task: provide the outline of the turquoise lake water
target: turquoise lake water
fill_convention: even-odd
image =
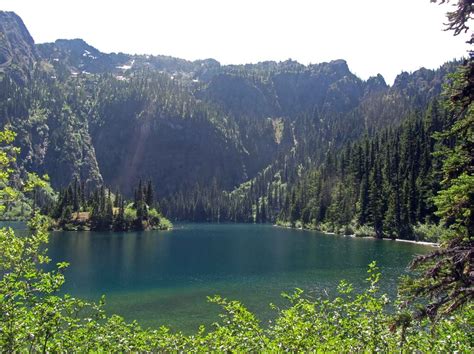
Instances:
[[[307,296],[317,296],[326,292],[331,294],[341,279],[351,281],[357,290],[363,286],[368,264],[374,259],[380,267],[383,278],[381,285],[384,291],[392,295],[396,294],[396,279],[406,272],[406,268],[413,255],[428,252],[431,248],[427,246],[373,239],[360,239],[324,234],[312,231],[293,230],[264,225],[232,224],[178,224],[173,231],[154,231],[121,233],[103,232],[53,232],[49,246],[49,254],[54,263],[61,261],[69,262],[64,290],[75,295],[97,300],[102,294],[106,295],[106,308],[109,313],[117,313],[129,320],[137,319],[144,327],[166,325],[174,330],[182,330],[188,333],[194,332],[201,323],[207,326],[218,320],[219,307],[206,301],[206,296],[217,294],[227,298],[239,300],[265,322],[276,314],[269,307],[270,302],[284,307],[285,302],[279,295],[283,292],[290,292],[297,287],[304,289]]]

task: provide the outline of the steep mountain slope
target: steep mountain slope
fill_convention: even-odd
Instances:
[[[94,105],[96,120],[91,124],[91,129],[100,167],[106,182],[124,189],[140,178],[151,178],[158,182],[162,193],[174,192],[179,188],[189,188],[197,183],[205,184],[215,176],[221,182],[223,187],[230,188],[242,181],[244,168],[241,158],[243,151],[233,124],[226,115],[197,100],[177,82],[162,74],[146,74],[146,76],[131,77],[127,82],[118,81],[114,78],[102,78],[95,88],[97,93]]]
[[[18,142],[22,149],[22,167],[49,173],[55,187],[66,186],[75,176],[91,185],[106,184],[120,189],[128,195],[139,178],[151,179],[160,197],[170,197],[164,203],[170,213],[183,218],[186,213],[181,209],[208,203],[207,197],[226,190],[230,191],[244,183],[234,194],[239,195],[236,207],[249,198],[255,198],[255,187],[247,189],[245,183],[253,178],[253,186],[266,186],[278,180],[279,186],[294,182],[302,171],[323,162],[328,150],[390,125],[396,125],[412,111],[425,108],[431,99],[439,94],[442,80],[455,64],[450,64],[436,71],[423,69],[411,74],[405,73],[399,76],[392,87],[387,86],[380,75],[365,81],[353,75],[344,59],[308,66],[292,61],[223,66],[213,59],[191,61],[163,56],[105,54],[79,39],[35,45],[20,18],[12,13],[0,12],[2,21],[0,51],[2,58],[0,81],[0,122],[18,131]],[[200,215],[205,219],[211,218],[203,211]]]
[[[292,148],[285,153],[279,154],[273,162],[257,173],[255,177],[244,183],[237,188],[223,193],[217,199],[215,188],[201,189],[185,195],[179,193],[164,200],[163,205],[168,215],[193,220],[227,220],[249,222],[265,220],[274,222],[281,211],[289,209],[290,187],[297,185],[308,171],[316,168],[342,147],[350,144],[366,135],[371,136],[385,128],[395,128],[406,119],[419,112],[425,111],[431,101],[440,95],[442,86],[447,74],[453,71],[458,63],[452,62],[444,65],[438,70],[421,69],[411,74],[403,73],[396,79],[394,86],[388,87],[380,75],[363,82],[355,78],[351,81],[349,76],[342,76],[342,85],[337,82],[330,88],[343,87],[338,93],[326,97],[334,97],[336,101],[324,100],[322,105],[314,104],[313,110],[301,110],[294,120],[288,122],[294,141]],[[351,98],[358,97],[358,104],[350,104]],[[265,209],[265,218],[261,218],[261,208]]]

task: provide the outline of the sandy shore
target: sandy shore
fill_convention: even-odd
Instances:
[[[394,241],[399,242],[410,243],[415,244],[428,246],[435,247],[439,247],[439,245],[438,243],[422,241],[411,240],[399,239],[383,238],[380,240],[389,241]],[[374,239],[374,237],[358,237],[354,235],[347,235],[347,236],[355,238],[367,238]],[[330,233],[333,234],[335,233]]]
[[[380,240],[389,241],[394,241],[399,242],[410,243],[415,244],[428,246],[435,247],[439,247],[439,245],[438,243],[422,241],[411,240],[399,239],[383,238]],[[361,238],[376,239],[373,237],[367,237],[369,236],[363,237],[358,237],[353,234],[351,235],[344,235],[344,236],[356,238]],[[324,232],[322,233],[330,234],[334,235],[336,233],[330,233]]]
[[[409,243],[419,244],[421,245],[425,245],[433,247],[438,247],[440,246],[439,243],[430,242],[422,241],[409,240],[399,239],[395,239],[394,241]],[[385,240],[391,241],[391,239],[382,239]]]
[[[333,232],[328,232],[317,230],[310,229],[306,229],[301,227],[297,228],[295,227],[283,226],[275,224],[273,226],[279,227],[296,230],[316,231],[318,232],[329,235],[336,235],[355,238],[362,239],[375,239],[374,237],[366,236],[362,237],[358,237],[354,234],[348,235],[340,235]],[[440,247],[439,243],[411,240],[399,239],[397,239],[384,238],[380,240],[389,241],[393,241],[400,242],[409,243],[427,246],[434,247]]]

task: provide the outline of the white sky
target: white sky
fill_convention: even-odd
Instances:
[[[390,85],[400,71],[413,71],[421,67],[436,68],[449,60],[465,56],[467,48],[465,41],[467,37],[453,37],[451,32],[442,31],[446,11],[450,7],[432,4],[428,0],[132,0],[0,0],[0,9],[14,11],[22,18],[37,43],[50,42],[60,38],[81,38],[103,52],[123,52],[133,54],[164,54],[191,60],[213,58],[224,64],[254,63],[260,61],[293,59],[305,64],[340,59],[346,59],[351,70],[363,79],[381,72]]]

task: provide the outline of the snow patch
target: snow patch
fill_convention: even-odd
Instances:
[[[128,65],[125,64],[120,66],[116,66],[116,68],[124,71],[131,69],[133,67],[135,60],[132,60],[130,64]]]
[[[84,57],[88,57],[94,60],[98,58],[97,57],[90,54],[92,53],[87,50],[84,50],[84,53],[81,55]]]

